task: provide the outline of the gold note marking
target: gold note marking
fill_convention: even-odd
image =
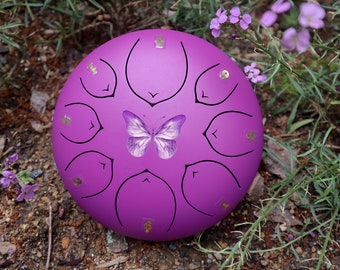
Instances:
[[[146,221],[144,224],[144,229],[146,233],[149,233],[152,229],[153,225],[152,227],[152,222],[150,221]]]
[[[221,71],[221,73],[219,75],[220,78],[224,80],[228,78],[229,78],[230,75],[228,71],[226,70],[225,70]]]
[[[164,48],[164,40],[162,36],[159,36],[155,41],[155,47],[158,48]]]
[[[246,138],[249,140],[256,140],[256,133],[254,132],[249,132],[246,134]]]
[[[75,187],[76,185],[76,187],[82,184],[82,179],[79,177],[76,178],[72,180],[72,181]]]
[[[69,125],[71,121],[71,118],[66,115],[65,114],[62,118],[62,124],[67,125]]]
[[[98,73],[97,68],[93,65],[92,61],[91,63],[87,65],[87,68],[91,71],[93,75],[96,75]]]
[[[229,204],[225,203],[227,202],[221,201],[220,204],[224,209],[225,211],[229,206]]]

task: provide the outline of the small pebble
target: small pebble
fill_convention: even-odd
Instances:
[[[180,270],[185,270],[184,266],[182,265],[183,264],[179,265],[177,269]]]
[[[267,266],[268,264],[268,260],[261,260],[260,262],[262,266]]]
[[[300,255],[303,253],[303,249],[299,246],[295,249],[299,256]]]
[[[43,171],[41,170],[35,170],[30,172],[30,177],[35,179],[36,178],[42,175],[43,173]]]
[[[180,250],[180,252],[179,250],[180,258],[184,258],[186,255],[186,251],[184,250]]]
[[[62,247],[63,249],[67,249],[69,247],[70,243],[70,238],[68,237],[63,237],[62,240]]]
[[[169,248],[171,251],[175,251],[177,248],[175,244],[173,243],[171,243],[169,244]]]
[[[220,253],[216,252],[214,253],[213,254],[217,261],[221,261],[222,259],[222,255]]]
[[[187,266],[189,270],[192,270],[200,268],[200,265],[197,263],[191,263]]]

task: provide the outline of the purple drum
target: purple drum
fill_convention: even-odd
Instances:
[[[176,31],[155,29],[138,31],[115,38],[94,50],[75,68],[61,91],[54,114],[52,133],[53,152],[59,173],[67,189],[79,206],[97,221],[110,229],[130,237],[152,241],[166,241],[187,237],[210,227],[228,215],[243,198],[251,184],[259,166],[263,145],[263,126],[260,108],[253,89],[238,65],[219,49],[208,42],[192,35]]]

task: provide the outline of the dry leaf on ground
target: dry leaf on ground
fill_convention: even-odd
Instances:
[[[254,179],[254,180],[248,191],[249,200],[254,203],[258,202],[264,192],[264,179],[258,172],[257,174]]]
[[[294,169],[296,164],[295,160],[291,160],[291,155],[289,151],[285,148],[281,146],[277,143],[271,140],[269,140],[267,144],[268,151],[269,150],[276,158],[272,157],[268,155],[264,157],[263,161],[266,166],[267,170],[272,174],[274,174],[278,176],[283,179],[286,178],[286,174],[288,170],[292,170]],[[292,153],[294,157],[298,154],[300,150],[296,148],[292,148]]]
[[[267,219],[269,221],[275,222],[276,223],[287,224],[287,226],[294,226],[298,225],[302,226],[303,225],[302,221],[297,218],[290,213],[289,210],[284,210],[279,207],[277,207],[273,209],[272,212],[268,214]],[[262,210],[260,210],[256,212],[255,211],[254,215],[258,217],[264,214]]]

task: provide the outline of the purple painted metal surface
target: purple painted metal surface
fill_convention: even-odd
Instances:
[[[254,91],[240,68],[225,53],[206,41],[191,35],[171,30],[143,30],[120,36],[100,46],[90,54],[78,65],[70,76],[60,94],[53,119],[53,150],[59,173],[66,187],[74,199],[89,215],[108,228],[134,238],[155,241],[172,240],[189,236],[208,228],[227,216],[243,198],[252,182],[261,159],[263,143],[263,129],[261,113]]]

